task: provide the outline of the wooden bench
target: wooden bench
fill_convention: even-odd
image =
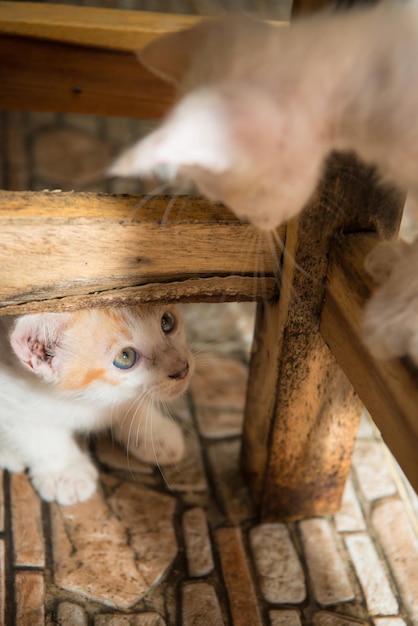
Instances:
[[[169,198],[157,196],[138,209],[138,197],[78,193],[0,192],[0,310],[1,314],[164,301],[258,300],[243,439],[242,465],[262,520],[291,520],[338,510],[349,467],[361,409],[360,396],[414,487],[418,490],[418,396],[415,372],[400,362],[379,363],[369,355],[362,344],[359,327],[363,305],[373,286],[363,271],[363,257],[375,245],[377,234],[390,238],[398,229],[403,203],[402,193],[373,186],[373,174],[348,156],[334,155],[313,201],[300,218],[278,230],[287,250],[282,259],[281,288],[277,280],[277,261],[272,258],[270,243],[250,226],[240,223],[228,210],[192,196],[170,201],[183,203],[181,218],[161,224]],[[162,116],[174,98],[170,87],[153,77],[139,64],[133,52],[158,34],[190,24],[196,17],[0,1],[0,108],[153,118]],[[248,240],[257,237],[258,244],[249,250]],[[262,278],[253,273],[263,266]]]

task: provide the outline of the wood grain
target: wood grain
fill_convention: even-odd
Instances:
[[[320,331],[342,368],[347,374],[356,391],[371,414],[385,441],[404,470],[414,488],[418,491],[418,422],[417,418],[418,396],[418,378],[416,369],[408,362],[397,359],[382,361],[374,359],[363,344],[361,330],[362,308],[374,288],[373,282],[363,269],[364,258],[376,243],[374,235],[358,233],[337,240],[331,249],[326,292],[321,318]]]
[[[252,227],[241,223],[223,205],[214,205],[197,197],[181,196],[174,199],[170,197],[112,196],[86,193],[0,192],[0,307],[3,313],[51,308],[66,309],[94,304],[102,306],[130,302],[172,300],[253,300],[276,294],[279,250],[273,256],[270,242]],[[167,216],[167,206],[172,206]]]
[[[110,50],[99,48],[93,48],[49,41],[2,35],[0,39],[0,108],[8,110],[57,111],[68,113],[84,113],[98,115],[111,115],[149,119],[161,117],[173,102],[174,89],[148,72],[139,62],[132,52]]]
[[[278,303],[259,304],[248,390],[241,463],[264,521],[292,520],[314,515],[330,514],[339,508],[345,482],[349,471],[358,422],[362,407],[345,375],[319,333],[319,321],[323,301],[329,246],[336,232],[347,230],[378,230],[387,236],[397,230],[404,198],[398,191],[376,187],[374,172],[363,167],[349,155],[338,155],[329,160],[327,171],[312,201],[299,218],[288,224],[286,234],[286,255],[284,259],[281,293]]]
[[[202,19],[197,16],[178,14],[121,10],[114,9],[47,4],[31,2],[10,2],[0,2],[0,34],[34,38],[46,41],[53,41],[70,44],[116,50],[135,51],[144,46],[157,36],[167,32],[183,29]]]
[[[192,16],[164,14],[33,3],[0,2],[0,109],[10,109],[115,115],[148,119],[161,117],[173,102],[174,89],[147,71],[136,58],[134,53],[159,34],[183,28],[196,22],[199,18]]]

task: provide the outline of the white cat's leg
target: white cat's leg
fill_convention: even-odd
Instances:
[[[28,468],[33,485],[42,499],[49,502],[56,501],[60,504],[66,505],[84,501],[91,497],[96,490],[98,473],[88,455],[81,450],[73,439],[70,433],[65,430],[24,424],[19,437],[19,452],[24,462],[24,466]]]
[[[403,249],[403,253],[395,263],[388,278],[375,292],[365,307],[363,325],[363,334],[365,343],[373,354],[378,358],[385,359],[409,355],[418,366],[418,241],[414,245]]]
[[[113,431],[115,435],[127,448],[130,453],[141,461],[159,465],[176,463],[181,460],[184,455],[185,449],[184,437],[180,426],[170,418],[161,414],[157,409],[152,406],[141,407],[141,411],[130,411],[114,422]]]

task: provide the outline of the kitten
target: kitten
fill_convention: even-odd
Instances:
[[[146,175],[160,172],[171,178],[181,175],[190,178],[209,199],[223,201],[242,219],[248,220],[260,229],[270,230],[297,215],[314,193],[326,159],[331,151],[354,151],[364,162],[378,166],[383,179],[397,184],[418,197],[418,3],[409,1],[397,4],[389,2],[336,14],[325,13],[295,21],[289,28],[242,18],[207,21],[180,33],[171,33],[150,43],[138,56],[151,71],[178,86],[179,99],[160,127],[121,156],[110,169],[112,175]],[[389,345],[396,343],[397,325],[395,315],[390,326],[385,321],[386,334],[379,332],[380,318],[376,309],[367,308],[365,318],[369,346],[375,355],[395,355]],[[403,294],[388,289],[381,298],[382,305],[391,303],[390,296],[400,297],[399,305],[418,296],[415,280],[403,280]],[[416,267],[405,267],[408,277]]]
[[[45,313],[0,319],[0,466],[11,471],[19,471],[28,468],[33,485],[44,500],[67,504],[88,499],[96,489],[97,471],[88,455],[79,448],[74,438],[77,433],[90,433],[111,427],[116,437],[127,445],[130,452],[143,461],[160,464],[177,462],[185,452],[181,428],[159,410],[159,402],[171,401],[186,390],[194,365],[193,358],[186,344],[182,319],[173,306],[142,306],[103,310],[94,309],[67,313]]]

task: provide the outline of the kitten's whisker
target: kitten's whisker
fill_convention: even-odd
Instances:
[[[165,226],[167,222],[169,214],[178,196],[173,195],[168,203],[161,220],[161,226]]]
[[[146,203],[157,195],[166,191],[169,187],[169,182],[165,182],[160,185],[156,187],[150,192],[144,195],[140,201],[134,205],[134,206],[131,210],[128,215],[128,219],[132,220],[138,211],[146,205]]]
[[[286,260],[290,261],[294,268],[307,278],[314,283],[318,284],[320,282],[297,263],[287,249],[280,237],[276,231],[270,231],[275,240],[279,245],[282,250],[283,255]]]

